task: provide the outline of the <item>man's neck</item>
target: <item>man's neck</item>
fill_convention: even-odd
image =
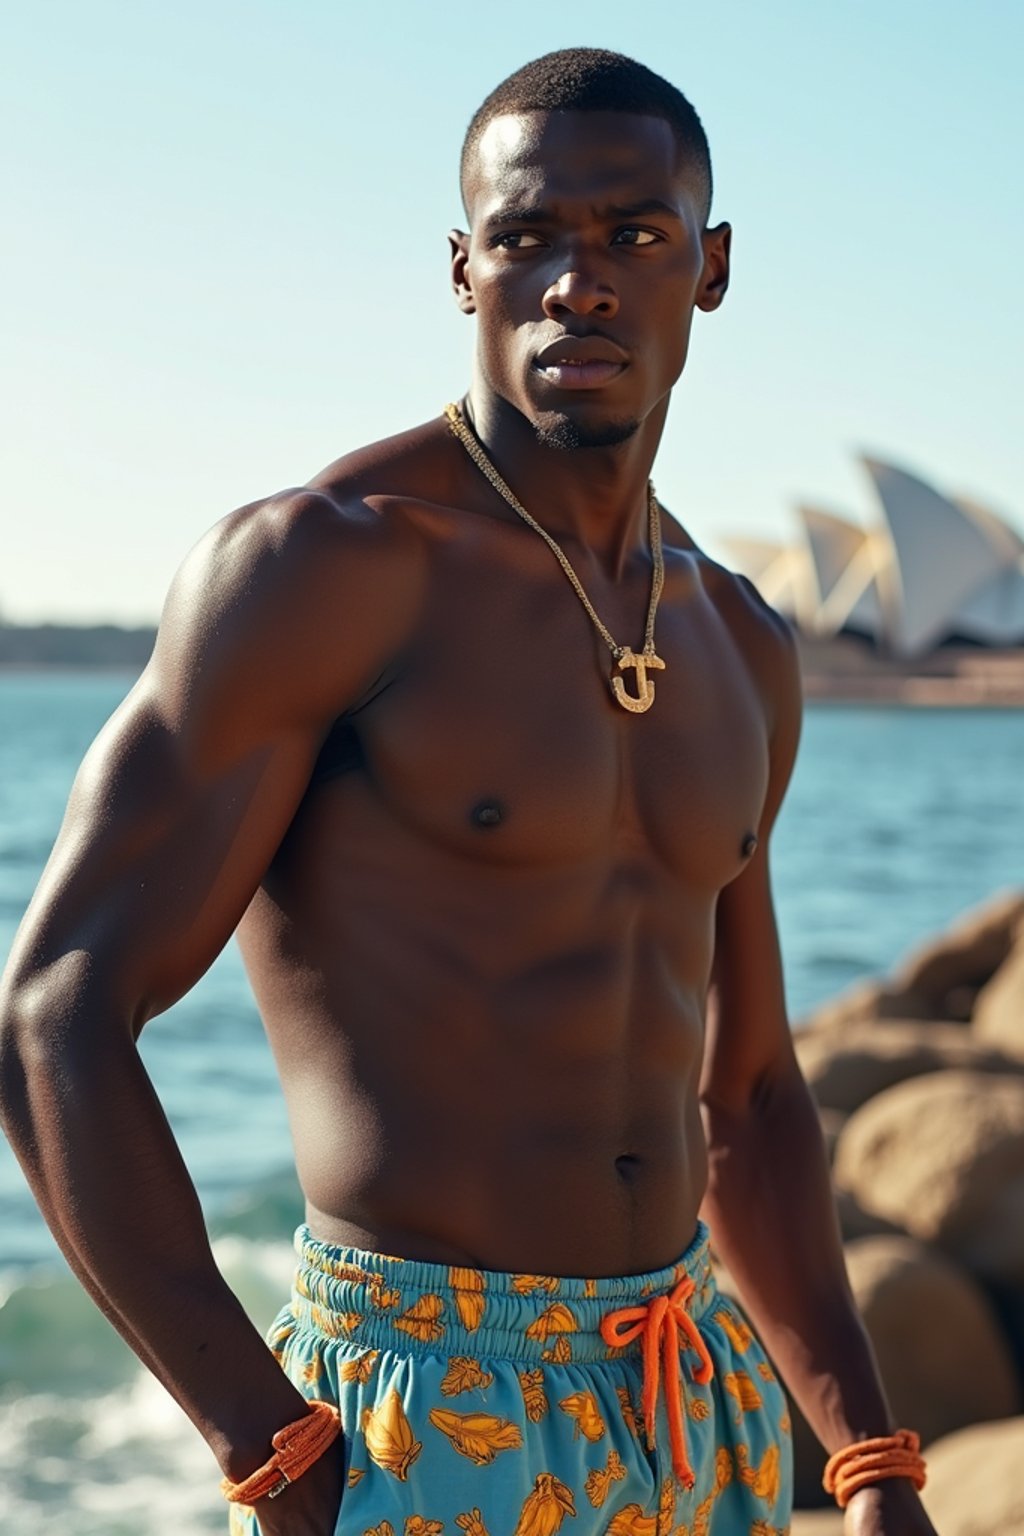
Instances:
[[[667,398],[652,411],[628,440],[611,447],[562,449],[543,445],[526,419],[477,378],[466,399],[469,422],[492,462],[528,512],[558,542],[575,540],[590,549],[610,579],[619,580],[632,553],[649,548],[647,485],[667,413]]]

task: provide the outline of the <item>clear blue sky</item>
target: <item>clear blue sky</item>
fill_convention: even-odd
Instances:
[[[464,126],[482,97],[513,67],[551,48],[580,43],[620,48],[665,73],[694,100],[710,136],[716,179],[715,215],[734,223],[734,284],[721,313],[697,317],[689,367],[677,392],[654,478],[665,501],[710,548],[722,531],[788,535],[796,498],[869,518],[874,509],[856,450],[892,457],[950,491],[967,490],[1024,525],[1021,308],[1024,7],[1015,0],[788,0],[658,4],[531,0],[455,8],[392,0],[365,5],[317,0],[40,1],[7,8],[0,35],[0,131],[3,493],[0,509],[0,611],[8,618],[153,619],[176,563],[202,530],[230,508],[305,478],[346,449],[432,415],[467,382],[473,330],[448,297],[446,229],[460,219],[455,168]]]

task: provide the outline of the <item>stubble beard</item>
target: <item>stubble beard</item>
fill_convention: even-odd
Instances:
[[[640,422],[632,418],[586,425],[564,415],[546,413],[544,417],[534,423],[535,436],[540,446],[559,450],[596,449],[616,446],[629,440],[639,430]]]

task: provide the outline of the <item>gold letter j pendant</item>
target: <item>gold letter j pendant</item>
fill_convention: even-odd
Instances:
[[[637,674],[637,695],[628,694],[622,677],[613,675],[610,681],[615,698],[621,706],[631,712],[639,713],[647,711],[654,701],[655,691],[654,681],[647,674],[647,669],[665,669],[665,663],[652,651],[638,655],[626,646],[618,659],[618,667],[620,671],[633,666]]]

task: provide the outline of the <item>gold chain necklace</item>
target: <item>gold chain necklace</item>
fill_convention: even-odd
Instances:
[[[620,673],[631,667],[636,669],[638,694],[627,693],[623,679],[613,671],[610,682],[614,697],[623,708],[634,713],[647,712],[655,699],[654,679],[648,676],[648,669],[665,670],[665,662],[655,654],[654,641],[655,617],[664,582],[664,562],[662,549],[659,507],[652,484],[648,481],[649,537],[653,560],[652,584],[643,647],[641,653],[635,653],[627,646],[618,645],[595,611],[571,564],[558,544],[521,504],[490,460],[467,424],[458,405],[450,402],[444,410],[451,429],[470,457],[492,485],[521,518],[543,538],[554,553],[590,618],[610,650]]]

